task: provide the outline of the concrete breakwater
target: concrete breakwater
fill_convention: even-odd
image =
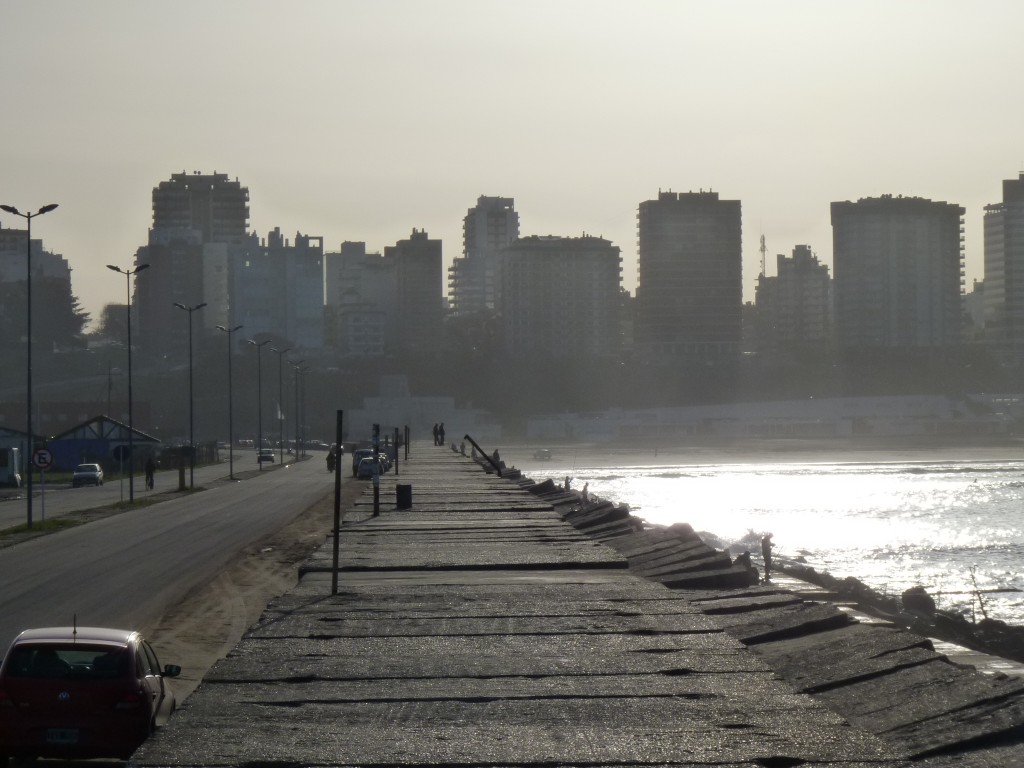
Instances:
[[[688,524],[648,530],[623,507],[601,499],[584,503],[579,494],[559,488],[550,480],[540,483],[524,482],[523,487],[550,502],[565,520],[624,554],[633,572],[685,592],[690,600],[708,614],[723,618],[724,629],[753,650],[796,689],[815,696],[851,722],[896,743],[908,757],[938,766],[948,759],[957,765],[1024,765],[1024,681],[1014,678],[984,676],[970,668],[948,662],[920,632],[907,632],[896,622],[863,623],[840,608],[852,604],[862,609],[881,608],[898,617],[901,608],[895,600],[883,598],[855,580],[840,580],[790,564],[784,570],[828,589],[810,600],[770,584],[746,584],[745,568],[731,564],[728,554],[706,545]],[[991,652],[998,647],[949,617],[937,621],[918,616],[917,621],[944,633],[944,638],[954,642],[973,637],[973,647]],[[1005,648],[1019,654],[1016,632],[1001,623],[992,623],[991,636],[1008,638]]]
[[[215,666],[165,730],[141,748],[132,761],[136,766],[311,765],[539,765],[868,766],[1013,766],[1024,751],[1024,681],[995,678],[952,664],[916,634],[857,621],[823,595],[819,601],[756,584],[684,526],[648,531],[625,509],[504,472],[502,477],[456,452],[419,443],[398,477],[385,476],[380,498],[395,499],[395,483],[412,485],[411,508],[385,502],[378,517],[367,514],[373,495],[369,487],[342,529],[338,594],[331,594],[332,550],[329,542],[304,565],[298,586],[272,603],[235,649]]]

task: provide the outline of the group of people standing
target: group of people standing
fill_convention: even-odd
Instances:
[[[444,422],[439,423],[435,423],[433,427],[433,432],[434,444],[436,445],[445,446],[445,433]]]

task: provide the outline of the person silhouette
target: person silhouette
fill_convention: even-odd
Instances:
[[[769,532],[762,538],[761,542],[762,554],[764,562],[764,581],[770,581],[770,576],[772,564],[772,550],[774,546],[772,539],[773,534]]]

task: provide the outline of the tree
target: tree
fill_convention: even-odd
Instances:
[[[69,281],[51,277],[36,277],[32,283],[33,314],[32,319],[33,345],[42,350],[53,350],[84,346],[83,334],[90,317],[81,307],[78,298],[72,294]],[[24,281],[0,283],[0,316],[5,327],[13,329],[24,329],[27,317],[27,300]],[[20,339],[24,339],[24,331],[15,331]]]

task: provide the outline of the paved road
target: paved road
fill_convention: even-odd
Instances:
[[[0,570],[4,585],[0,599],[0,647],[5,647],[20,629],[31,626],[70,624],[76,617],[79,624],[141,627],[156,618],[198,584],[210,578],[239,551],[286,524],[333,489],[332,481],[316,454],[309,460],[258,473],[251,472],[240,482],[225,481],[227,465],[197,471],[196,484],[208,489],[195,494],[166,494],[162,503],[125,512],[95,522],[0,549]],[[67,506],[92,507],[110,487],[88,488],[52,492],[52,496],[68,499]],[[24,501],[3,503],[2,527],[8,527],[7,517],[24,513]],[[241,475],[236,455],[236,478]],[[165,480],[158,477],[158,491]]]
[[[108,477],[103,486],[87,486],[73,489],[68,483],[55,484],[47,482],[41,483],[37,472],[33,478],[33,523],[58,517],[72,512],[127,501],[131,494],[128,481]],[[27,507],[24,486],[20,489],[0,488],[0,530],[25,524],[27,520]],[[157,472],[154,491],[146,489],[141,475],[135,478],[134,493],[136,501],[179,490],[178,469]],[[223,463],[195,467],[194,488],[206,488],[230,481],[232,467],[228,460],[227,452],[223,452]],[[236,449],[234,453],[233,471],[235,478],[248,478],[257,469],[254,450]],[[310,459],[324,467],[322,453],[310,453]],[[264,466],[264,471],[273,471],[279,464]],[[285,467],[291,462],[291,457],[285,456]],[[185,481],[188,485],[189,471],[186,467]]]

